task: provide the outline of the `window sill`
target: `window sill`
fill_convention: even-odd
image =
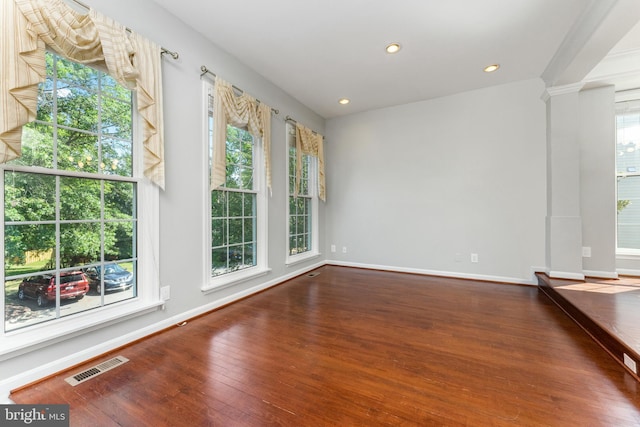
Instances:
[[[634,249],[621,249],[623,250],[618,250],[616,253],[616,258],[619,259],[636,260],[640,259],[640,250]]]
[[[318,257],[322,254],[317,251],[310,251],[299,255],[288,256],[285,262],[285,266],[292,266]]]
[[[133,318],[156,310],[164,304],[163,300],[158,300],[144,303],[138,300],[132,300],[112,306],[92,310],[82,314],[76,314],[19,330],[8,332],[0,337],[0,361],[8,359],[27,352],[33,349],[59,342],[113,324]]]
[[[253,267],[238,272],[230,273],[213,278],[210,278],[209,284],[201,287],[201,291],[206,294],[211,292],[218,291],[243,282],[268,274],[271,270],[270,268],[258,269],[257,267]]]

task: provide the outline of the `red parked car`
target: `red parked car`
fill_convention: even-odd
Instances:
[[[43,274],[26,278],[19,286],[18,293],[18,298],[21,300],[28,298],[36,299],[38,307],[44,307],[51,301],[55,301],[56,297],[56,274]],[[89,283],[85,274],[81,271],[66,271],[60,273],[60,280],[61,284],[60,295],[60,299],[81,299],[89,290]]]

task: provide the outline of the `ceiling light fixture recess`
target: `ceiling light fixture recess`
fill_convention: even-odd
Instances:
[[[489,73],[496,71],[500,68],[500,65],[498,64],[493,64],[485,67],[483,71]]]
[[[349,104],[350,100],[347,98],[342,98],[338,100],[338,103],[342,105],[344,105]]]
[[[385,49],[387,53],[392,54],[396,53],[401,49],[401,45],[398,43],[392,43],[388,45],[387,45]]]

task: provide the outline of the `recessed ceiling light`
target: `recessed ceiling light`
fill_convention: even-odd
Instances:
[[[347,98],[342,98],[338,100],[339,104],[344,105],[349,104],[350,100]]]
[[[387,45],[386,49],[385,49],[387,53],[392,54],[396,53],[401,49],[401,45],[398,43],[392,43],[388,45]]]
[[[490,73],[495,71],[499,69],[500,67],[500,65],[498,64],[493,64],[484,68],[484,72]]]

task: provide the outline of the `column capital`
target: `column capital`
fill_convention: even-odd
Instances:
[[[580,92],[586,84],[584,82],[580,82],[566,85],[556,86],[547,87],[541,96],[541,99],[546,103],[551,97]]]

